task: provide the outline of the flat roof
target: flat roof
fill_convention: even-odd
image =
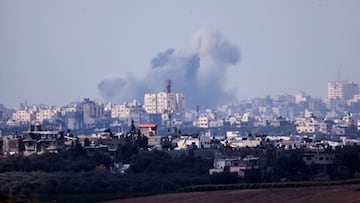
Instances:
[[[158,126],[155,124],[139,124],[138,127],[141,128],[155,128]]]

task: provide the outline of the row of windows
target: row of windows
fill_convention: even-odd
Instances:
[[[332,158],[328,157],[321,157],[323,156],[319,157],[306,157],[306,160],[310,160],[309,161],[313,159],[311,158],[314,158],[316,160],[321,160],[319,161],[327,160],[325,161],[332,160],[334,159],[331,157]]]

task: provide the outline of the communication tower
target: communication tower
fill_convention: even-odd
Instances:
[[[171,91],[172,81],[168,79],[168,80],[165,81],[166,90],[167,100],[167,105],[168,121],[168,132],[171,133],[172,126],[171,125],[171,119],[172,115],[171,117],[172,112],[171,101]]]

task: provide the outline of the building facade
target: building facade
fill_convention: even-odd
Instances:
[[[81,106],[82,106],[83,116],[83,121],[85,125],[90,125],[95,123],[95,121],[104,117],[104,108],[103,104],[99,104],[94,101],[92,101],[89,99],[84,99]]]
[[[148,114],[145,111],[143,107],[139,101],[133,100],[133,101],[129,103],[125,102],[125,103],[120,105],[116,104],[112,105],[111,110],[111,118],[118,118],[127,122],[130,127],[130,125],[132,120],[134,120],[134,122],[138,124],[146,122],[148,122],[149,118]]]
[[[36,117],[34,112],[30,111],[26,109],[24,110],[17,110],[14,114],[13,112],[12,119],[15,121],[22,124],[30,123],[31,121],[35,120]]]
[[[56,117],[58,115],[58,111],[54,109],[48,108],[50,109],[45,109],[39,110],[36,114],[36,121],[40,122],[41,123],[45,120],[49,120]]]
[[[145,94],[144,97],[144,108],[147,113],[152,114],[166,114],[170,112],[172,116],[176,116],[176,119],[184,120],[185,116],[185,99],[183,94],[181,93],[173,93],[159,92],[161,93],[153,94]],[[162,117],[167,120],[167,116]]]
[[[328,83],[328,99],[332,100],[333,99],[338,99],[343,100],[345,101],[353,98],[353,96],[359,94],[359,87],[357,83],[346,81],[333,81]]]

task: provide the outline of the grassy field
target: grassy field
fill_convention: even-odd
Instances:
[[[360,202],[360,184],[354,184],[350,185],[320,186],[288,188],[253,189],[217,191],[201,192],[180,193],[166,194],[142,197],[110,201],[106,203],[141,203],[145,202],[150,203],[169,203],[167,202],[176,203],[215,203],[220,202],[225,203],[248,202],[315,202],[319,203],[338,202],[344,203],[349,202]]]

